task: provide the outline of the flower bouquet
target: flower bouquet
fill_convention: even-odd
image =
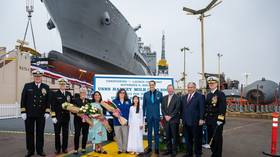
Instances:
[[[85,104],[87,105],[83,106],[80,108],[68,102],[66,102],[62,104],[62,108],[69,111],[73,113],[75,113],[80,117],[81,117],[83,122],[85,122],[89,124],[89,126],[93,126],[93,124],[91,120],[92,115],[93,116],[97,116],[101,114],[99,112],[98,114],[98,109],[94,108],[92,108],[90,104]]]
[[[86,115],[91,118],[93,118],[99,120],[101,122],[108,132],[111,132],[112,130],[112,129],[107,120],[103,115],[100,109],[93,107],[89,104],[84,105],[86,106],[82,106],[80,110],[82,114]],[[91,128],[93,126],[92,124]]]
[[[104,126],[109,133],[110,131],[111,133],[112,129],[109,124],[106,118],[102,115],[101,110],[100,110],[97,108],[93,107],[89,104],[85,104],[87,105],[80,107],[82,108],[77,107],[70,103],[66,102],[62,104],[62,108],[69,111],[73,113],[75,113],[82,118],[82,121],[88,123],[90,127],[93,127],[93,123],[91,119],[92,118],[98,119]]]
[[[74,105],[68,102],[66,102],[62,104],[62,108],[65,110],[67,110],[73,113],[78,113],[80,109],[81,108],[77,107]]]
[[[99,120],[108,132],[112,132],[112,129],[107,119],[102,115],[99,116],[95,118],[98,120]]]
[[[96,108],[91,106],[90,104],[87,104],[85,105],[80,108],[78,113],[76,114],[79,115],[81,117],[83,122],[87,122],[90,126],[91,128],[93,125],[91,118],[96,118],[100,116],[101,114],[100,110]]]
[[[127,123],[127,119],[125,119],[125,118],[121,116],[121,112],[118,108],[116,104],[111,101],[107,100],[109,101],[103,101],[102,100],[101,105],[105,108],[110,112],[112,112],[113,116],[117,118],[118,118],[119,121],[121,125],[126,125]]]

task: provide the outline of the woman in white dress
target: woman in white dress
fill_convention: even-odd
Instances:
[[[138,96],[134,96],[132,105],[130,108],[128,126],[129,124],[129,128],[128,141],[127,151],[131,152],[131,154],[138,154],[143,152],[144,151],[143,140],[143,111],[141,106],[140,105],[140,101]]]

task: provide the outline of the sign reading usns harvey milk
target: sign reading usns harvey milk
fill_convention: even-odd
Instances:
[[[167,94],[167,86],[174,83],[173,78],[169,77],[159,76],[149,76],[129,75],[95,75],[93,79],[93,91],[97,91],[101,92],[103,100],[111,99],[109,100],[115,99],[117,91],[121,88],[124,88],[127,92],[128,95],[130,99],[135,95],[139,96],[141,100],[142,100],[144,93],[149,90],[149,81],[154,80],[156,83],[156,89],[160,91],[165,95]]]

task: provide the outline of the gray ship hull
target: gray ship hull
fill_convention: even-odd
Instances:
[[[60,33],[63,49],[63,54],[52,53],[48,54],[50,58],[56,58],[62,60],[67,60],[67,64],[77,64],[78,68],[82,66],[84,70],[90,70],[96,73],[107,74],[107,73],[114,74],[132,74],[147,75],[151,74],[146,62],[139,52],[137,42],[137,36],[134,30],[126,20],[124,16],[116,9],[110,1],[106,0],[85,0],[81,1],[75,0],[43,0],[44,3],[51,16],[51,20]],[[109,21],[104,21],[105,19],[109,19]]]

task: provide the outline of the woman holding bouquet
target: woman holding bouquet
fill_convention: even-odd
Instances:
[[[113,120],[115,135],[118,146],[118,154],[124,153],[122,152],[128,153],[127,151],[128,133],[128,128],[127,124],[125,124],[121,125],[118,118],[116,117],[115,116]],[[126,119],[127,120],[129,120],[129,112],[131,105],[131,101],[128,97],[125,89],[120,89],[117,93],[116,97],[113,101],[114,105],[115,103],[117,107],[120,112],[120,115]]]
[[[107,152],[103,149],[102,144],[102,142],[107,141],[107,133],[106,129],[102,123],[101,120],[96,117],[97,118],[92,118],[93,125],[89,130],[88,139],[93,145],[93,150],[94,150],[98,153],[107,154]],[[103,110],[100,104],[102,100],[102,97],[100,92],[96,91],[93,94],[93,100],[91,104],[92,107],[98,109],[102,117],[103,117]]]
[[[82,118],[76,114],[74,114],[74,127],[75,131],[74,140],[74,154],[78,154],[79,144],[80,134],[82,130],[82,153],[84,153],[87,151],[85,150],[88,136],[89,124],[85,122],[83,122]],[[86,92],[87,92],[86,88],[82,87],[81,89],[80,87],[80,93],[79,97],[73,100],[73,102],[76,107],[80,107],[84,106],[90,102],[88,101],[90,100],[86,99]]]
[[[143,152],[144,151],[143,140],[143,123],[144,125],[143,118],[143,111],[141,106],[140,108],[140,101],[138,96],[134,96],[132,100],[133,100],[132,106],[130,107],[129,118],[129,123],[128,121],[129,126],[128,143],[127,151],[130,151],[132,155],[138,154]]]

